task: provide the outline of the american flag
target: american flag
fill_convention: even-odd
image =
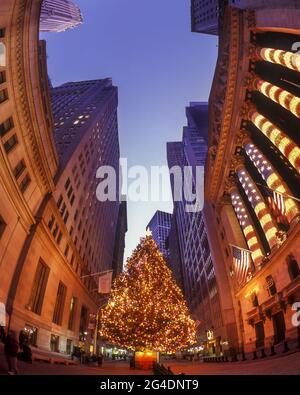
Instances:
[[[281,215],[284,216],[286,215],[286,210],[284,198],[283,194],[276,192],[278,191],[273,191],[273,198],[276,205]]]
[[[269,194],[268,198],[269,206],[271,210],[272,214],[276,219],[277,223],[279,223],[286,224],[287,222],[286,214],[285,199],[284,195],[274,190],[269,189]]]
[[[242,284],[246,282],[249,271],[250,266],[251,258],[250,252],[244,249],[239,248],[239,247],[232,246],[233,250],[233,267],[236,278],[238,283]]]

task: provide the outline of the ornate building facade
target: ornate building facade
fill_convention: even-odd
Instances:
[[[0,154],[0,192],[1,196],[0,219],[0,302],[6,306],[6,326],[18,332],[22,330],[28,334],[30,343],[42,349],[70,354],[74,345],[81,344],[90,350],[95,327],[93,320],[97,313],[98,299],[96,278],[88,275],[112,268],[120,201],[105,203],[96,200],[96,189],[99,181],[96,177],[97,168],[103,164],[113,166],[118,175],[119,148],[117,122],[117,89],[113,87],[110,79],[66,84],[50,91],[48,84],[45,43],[38,40],[41,1],[9,0],[0,3],[0,45],[4,48],[0,71]]]
[[[222,30],[220,34],[219,55],[209,102],[209,152],[206,167],[205,197],[207,202],[205,214],[213,251],[217,252],[215,261],[219,267],[224,266],[223,274],[230,284],[240,348],[250,353],[257,348],[275,346],[275,350],[288,349],[298,337],[299,329],[293,325],[292,316],[295,312],[292,308],[294,302],[300,300],[300,275],[299,172],[300,150],[299,146],[300,88],[300,58],[297,52],[300,39],[299,7],[290,2],[290,8],[243,10],[228,7],[225,12]],[[249,253],[250,261],[242,261],[243,274],[233,263],[232,246],[238,246]]]

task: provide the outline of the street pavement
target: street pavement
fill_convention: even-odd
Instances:
[[[282,356],[282,355],[255,361],[234,362],[220,363],[202,363],[197,361],[193,362],[187,361],[178,361],[168,360],[162,361],[165,366],[169,366],[175,374],[184,373],[188,375],[212,375],[216,374],[221,375],[259,375],[263,374],[272,375],[284,375],[289,374],[296,375],[300,375],[300,352],[297,352]],[[129,362],[121,361],[105,361],[101,367],[94,367],[82,365],[72,366],[68,366],[45,363],[39,363],[35,362],[31,364],[19,362],[19,374],[24,375],[117,375],[135,375],[152,374],[151,371],[134,370],[129,368]],[[7,374],[6,369],[6,365],[4,356],[0,354],[0,375]]]

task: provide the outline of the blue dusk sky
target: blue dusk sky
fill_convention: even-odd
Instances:
[[[41,34],[47,41],[48,63],[49,75],[54,86],[70,81],[85,80],[112,77],[114,85],[119,87],[119,104],[118,113],[121,156],[127,158],[129,166],[136,165],[149,166],[166,164],[166,142],[182,140],[182,127],[186,125],[185,108],[191,101],[206,101],[208,98],[217,56],[217,37],[191,32],[190,13],[190,0],[73,0],[81,9],[85,23],[78,28],[61,33]],[[128,231],[126,239],[125,259],[131,252],[145,233],[146,226],[157,209],[172,212],[172,202],[132,202],[128,201]],[[169,183],[163,187],[169,190]]]

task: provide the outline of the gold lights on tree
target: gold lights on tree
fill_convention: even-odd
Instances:
[[[171,271],[168,267],[157,245],[151,235],[143,238],[133,253],[131,258],[127,260],[125,271],[118,276],[114,282],[111,295],[107,305],[101,310],[100,319],[100,335],[109,342],[117,346],[137,351],[144,351],[149,350],[163,352],[173,352],[189,347],[195,343],[195,323],[191,318],[181,290],[173,279]]]

